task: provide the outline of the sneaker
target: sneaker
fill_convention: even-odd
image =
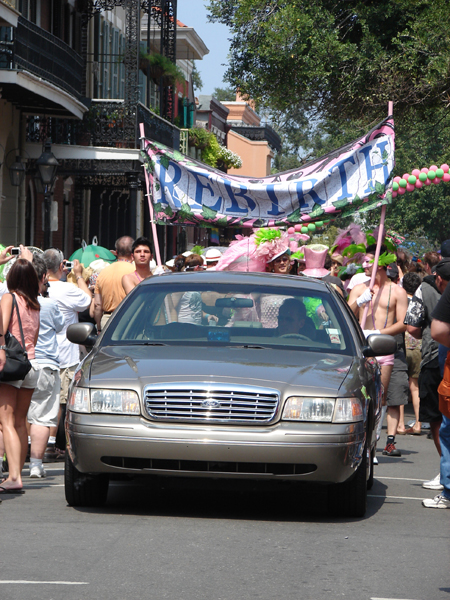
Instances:
[[[35,465],[30,468],[30,477],[33,478],[45,478],[46,476],[46,472],[43,466],[41,465]]]
[[[383,455],[396,457],[400,457],[402,455],[401,454],[400,450],[396,449],[395,444],[393,443],[388,443],[382,452]]]
[[[443,494],[438,494],[432,499],[426,499],[422,500],[423,506],[427,508],[432,508],[443,509],[450,508],[450,500],[446,498]]]
[[[423,482],[422,487],[426,489],[435,490],[439,491],[444,489],[444,487],[440,482],[440,474],[438,474],[434,479],[427,481]]]
[[[49,444],[46,449],[44,454],[43,461],[44,462],[54,462],[57,458],[57,456],[55,444]]]

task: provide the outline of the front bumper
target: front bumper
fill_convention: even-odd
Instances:
[[[267,427],[217,426],[183,424],[153,423],[141,417],[74,413],[68,410],[65,424],[68,450],[74,465],[80,472],[140,475],[144,474],[191,477],[298,480],[322,483],[340,483],[352,476],[361,460],[366,437],[363,423],[346,424],[281,422]]]

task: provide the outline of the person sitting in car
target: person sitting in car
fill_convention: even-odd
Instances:
[[[293,298],[287,298],[280,307],[278,315],[278,326],[276,331],[278,336],[297,334],[313,339],[315,338],[315,327],[311,319],[307,317],[305,305],[300,301]]]

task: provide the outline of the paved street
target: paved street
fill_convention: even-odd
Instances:
[[[302,490],[274,486],[270,490],[205,488],[175,483],[155,491],[145,482],[125,487],[122,482],[112,483],[107,504],[103,509],[75,509],[67,507],[64,497],[63,466],[59,463],[47,465],[48,477],[44,480],[25,479],[25,496],[4,497],[0,510],[2,549],[0,556],[0,599],[5,600],[153,599],[202,600],[291,599],[314,600],[344,598],[354,600],[384,599],[419,600],[448,599],[450,594],[449,561],[449,511],[424,509],[419,501],[434,494],[421,488],[421,482],[437,475],[438,458],[432,442],[424,435],[420,437],[398,436],[398,446],[403,452],[402,458],[379,457],[367,515],[361,520],[330,519],[323,511],[323,503],[315,490],[310,490],[306,499]]]

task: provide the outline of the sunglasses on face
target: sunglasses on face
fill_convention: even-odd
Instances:
[[[275,264],[284,263],[290,262],[290,258],[288,257],[280,257],[274,260],[274,262]]]

